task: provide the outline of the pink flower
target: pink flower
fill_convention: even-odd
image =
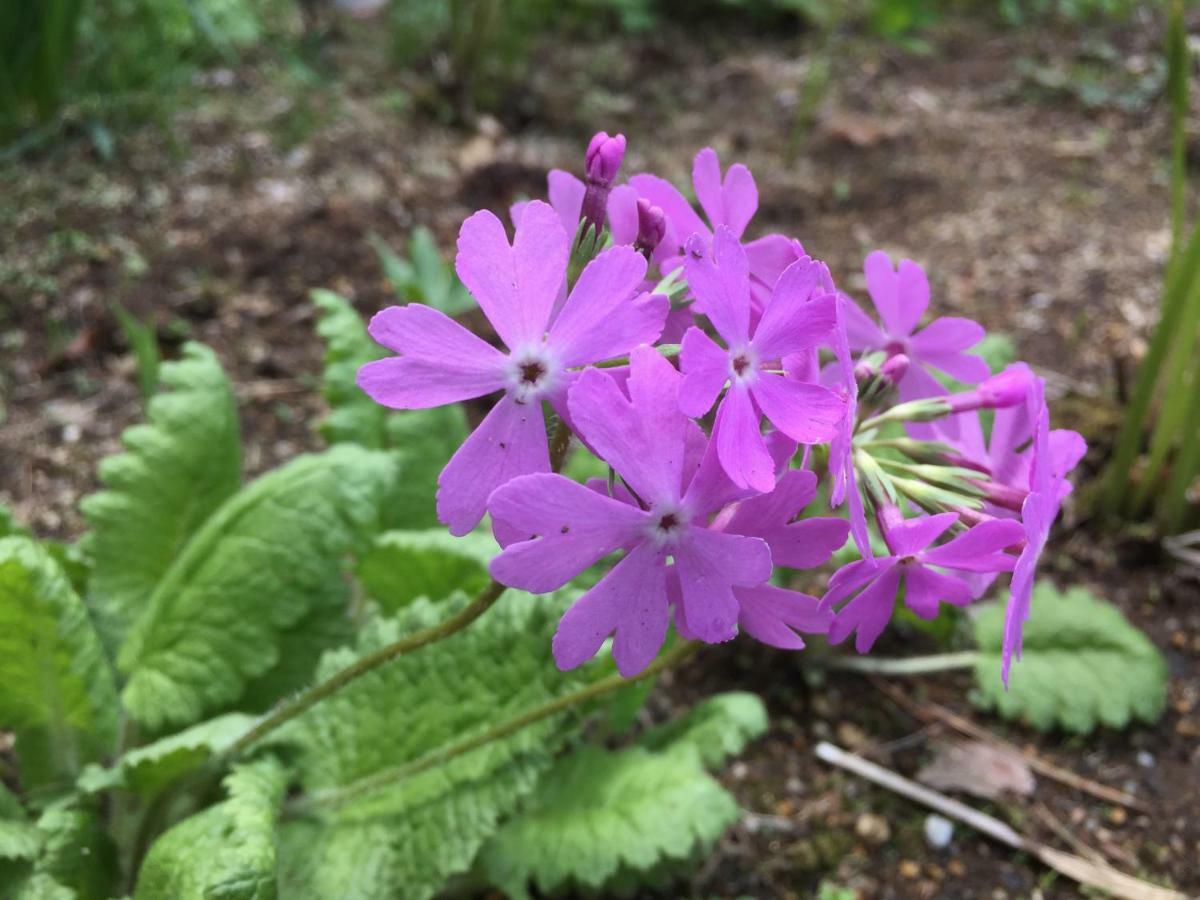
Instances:
[[[881,515],[881,526],[892,555],[853,562],[835,573],[820,604],[825,610],[849,600],[837,613],[829,632],[830,643],[838,643],[856,631],[855,649],[860,653],[868,652],[890,620],[898,590],[903,586],[904,603],[918,616],[927,620],[936,617],[941,601],[961,606],[972,601],[972,588],[964,578],[941,573],[939,567],[967,573],[1012,571],[1016,559],[1002,550],[1021,541],[1024,532],[1018,523],[1006,520],[990,520],[973,527],[944,544],[930,549],[930,545],[959,519],[954,512],[903,520],[893,507],[893,516]]]
[[[788,378],[779,371],[781,358],[811,351],[831,336],[836,320],[835,296],[817,293],[820,285],[820,266],[808,259],[792,264],[780,277],[760,320],[752,331],[747,256],[731,229],[719,225],[710,250],[697,235],[688,241],[685,269],[689,285],[727,347],[723,348],[694,326],[684,335],[680,357],[684,378],[680,404],[685,414],[696,417],[706,414],[728,383],[729,387],[717,411],[717,453],[726,473],[737,486],[767,493],[774,485],[773,465],[761,434],[759,410],[780,431],[797,442],[810,444],[833,438],[845,415],[845,403],[829,389],[813,383]]]
[[[464,222],[458,238],[457,272],[509,351],[498,350],[437,310],[417,304],[384,309],[371,320],[370,333],[377,342],[400,355],[364,365],[357,376],[360,387],[377,402],[397,410],[434,407],[504,391],[504,395],[450,460],[440,476],[437,503],[439,517],[456,536],[469,532],[482,519],[490,492],[516,475],[550,470],[541,400],[548,400],[564,413],[566,391],[581,366],[624,355],[634,346],[658,338],[668,309],[666,297],[637,293],[646,271],[646,260],[630,247],[614,247],[601,254],[585,268],[559,313],[552,312],[565,283],[569,238],[553,208],[535,200],[524,211],[511,246],[501,222],[490,212],[478,211]]]
[[[905,401],[943,395],[947,392],[928,370],[937,370],[966,383],[975,383],[989,376],[987,364],[981,357],[963,352],[980,342],[985,335],[983,328],[973,321],[956,317],[938,317],[918,331],[917,327],[929,304],[930,290],[924,270],[914,261],[903,259],[895,269],[885,251],[875,251],[867,256],[864,266],[868,292],[883,325],[881,329],[852,300],[847,306],[847,324],[850,347],[856,351],[882,351],[889,356],[905,353],[911,363],[899,383],[899,399]]]
[[[817,477],[811,470],[786,469],[772,492],[743,500],[718,517],[713,526],[727,533],[758,537],[768,542],[774,566],[808,570],[824,563],[846,542],[850,524],[844,519],[815,517],[794,520],[816,497]],[[755,587],[734,587],[734,594],[739,604],[738,624],[741,630],[763,643],[784,649],[803,649],[804,643],[797,633],[825,634],[834,617],[829,611],[820,608],[816,597],[764,583]]]
[[[771,554],[766,540],[718,531],[705,524],[710,515],[731,500],[729,486],[704,450],[705,442],[701,431],[679,411],[680,376],[667,360],[648,346],[633,351],[626,394],[608,373],[594,369],[583,372],[570,392],[569,405],[579,436],[618,473],[638,506],[607,496],[559,475],[535,474],[516,478],[494,491],[487,506],[498,527],[530,535],[530,539],[511,543],[491,562],[491,574],[500,582],[534,592],[553,591],[613,551],[623,548],[625,556],[566,612],[554,637],[553,650],[560,669],[572,669],[594,656],[604,641],[612,634],[614,659],[621,674],[630,676],[644,670],[663,642],[669,622],[667,587],[668,560],[672,558],[680,582],[680,607],[693,635],[709,643],[727,640],[735,635],[740,610],[734,588],[762,585],[772,573]]]
[[[1021,507],[1021,519],[1026,543],[1020,554],[1012,577],[1010,598],[1006,608],[1002,661],[1002,678],[1007,688],[1012,658],[1021,656],[1023,623],[1029,618],[1032,593],[1038,563],[1064,498],[1071,491],[1065,477],[1079,463],[1086,451],[1086,443],[1080,435],[1071,431],[1051,432],[1049,428],[1049,412],[1044,400],[1044,382],[1037,378],[1027,400],[1028,413],[1033,422],[1033,444],[1028,476],[1029,493]]]

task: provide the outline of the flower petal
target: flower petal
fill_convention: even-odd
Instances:
[[[854,351],[883,348],[888,342],[886,337],[875,322],[867,315],[857,303],[845,295],[841,295],[841,312],[847,335],[849,346]]]
[[[727,225],[739,239],[743,235],[747,226],[757,210],[758,202],[757,188],[751,172],[746,166],[736,163],[730,166],[725,176],[722,188],[723,213],[721,223]]]
[[[901,574],[899,566],[892,564],[881,570],[875,580],[839,611],[829,629],[828,639],[831,644],[841,643],[851,632],[856,632],[855,649],[859,654],[867,653],[886,627],[891,618]]]
[[[745,254],[733,233],[726,226],[718,226],[710,248],[703,238],[694,235],[686,241],[684,269],[689,287],[704,313],[730,348],[740,348],[749,342],[750,306],[749,271]]]
[[[973,354],[957,352],[939,354],[928,354],[920,357],[919,362],[924,365],[941,371],[960,381],[967,383],[975,383],[986,379],[990,374],[990,370],[985,360]]]
[[[447,525],[452,534],[460,536],[472,530],[484,516],[488,498],[495,489],[517,476],[549,471],[550,465],[544,421],[540,403],[520,404],[505,394],[451,458],[438,479],[437,506],[439,520]]]
[[[679,357],[683,378],[680,389],[680,406],[683,413],[691,417],[700,417],[710,410],[729,378],[729,356],[727,351],[719,346],[699,328],[693,326],[684,334]]]
[[[820,609],[816,598],[809,595],[768,585],[752,588],[736,588],[733,593],[739,604],[738,624],[743,631],[762,643],[782,649],[800,650],[806,645],[797,633],[825,634],[834,618],[832,613]]]
[[[766,418],[780,431],[799,443],[808,444],[820,443],[831,440],[837,433],[847,411],[845,402],[832,391],[822,386],[788,379],[780,375],[760,371],[750,390]]]
[[[607,223],[614,245],[632,245],[637,239],[639,227],[637,205],[638,195],[636,190],[629,185],[618,185],[611,190],[607,203]]]
[[[836,324],[836,298],[832,293],[810,299],[812,291],[816,289],[819,266],[811,261],[801,261],[788,268],[782,275],[755,331],[752,343],[761,360],[766,361],[809,350],[827,342]]]
[[[723,642],[735,636],[739,607],[733,592],[733,586],[756,586],[766,581],[772,572],[770,553],[765,542],[757,538],[726,534],[694,527],[672,552],[681,587],[683,612],[689,630],[699,639],[709,643]]]
[[[929,355],[942,355],[966,350],[974,346],[984,339],[986,333],[982,326],[972,320],[958,317],[939,317],[911,337],[909,344],[917,357],[924,358]]]
[[[718,408],[714,436],[717,446],[717,453],[723,469],[733,483],[740,488],[750,488],[762,493],[770,492],[775,485],[774,465],[761,433],[759,417],[748,392],[743,386],[735,385],[728,390]]]
[[[752,277],[761,282],[769,291],[773,291],[783,271],[793,263],[806,257],[802,244],[797,240],[775,232],[745,243],[744,247]]]
[[[640,343],[653,343],[660,336],[670,303],[664,295],[635,295],[645,275],[647,266],[645,258],[628,246],[614,246],[603,252],[587,265],[576,282],[561,312],[550,328],[547,344],[562,365],[569,367],[584,365],[624,355]]]
[[[378,343],[405,355],[371,362],[360,368],[357,377],[358,385],[378,403],[396,409],[429,408],[484,395],[505,387],[505,356],[441,312],[419,304],[384,309],[372,318],[368,331]]]
[[[922,560],[933,565],[973,572],[988,572],[1011,571],[1014,558],[1001,551],[1018,543],[1024,539],[1024,530],[1019,522],[1012,520],[990,520],[978,524],[944,544],[925,551],[922,555]]]
[[[612,654],[618,670],[626,678],[640,673],[651,662],[664,640],[669,622],[669,607],[667,602],[665,568],[659,552],[649,544],[641,544],[621,560],[616,566],[569,608],[560,621],[552,643],[554,656],[560,670],[573,669],[594,657],[607,637],[614,634]]]
[[[522,212],[513,245],[509,245],[503,225],[495,215],[485,210],[477,212],[464,222],[459,232],[456,268],[459,276],[478,303],[502,340],[512,351],[542,338],[566,273],[569,239],[557,214],[551,206],[540,201],[531,201]]]
[[[960,606],[968,604],[972,599],[971,586],[961,579],[940,573],[921,565],[905,566],[905,603],[920,619],[931,620],[938,615],[940,604],[944,602]]]
[[[909,259],[901,259],[897,272],[897,290],[899,317],[897,335],[910,335],[928,307],[930,298],[930,287],[924,270],[920,265]]]
[[[569,239],[573,239],[578,228],[586,187],[584,183],[575,176],[563,170],[553,169],[547,174],[548,195],[549,203],[557,214]]]
[[[609,373],[596,369],[585,370],[569,393],[568,406],[579,435],[600,457],[608,462],[643,500],[650,504],[663,500],[677,501],[681,485],[688,420],[678,409],[679,374],[670,363],[655,350],[644,345],[633,350],[628,382],[629,400]]]
[[[704,211],[709,221],[714,227],[725,222],[722,181],[718,156],[712,148],[702,148],[694,158],[692,174],[693,186],[697,200]]]
[[[900,311],[898,277],[888,254],[880,249],[869,254],[864,261],[864,273],[866,280],[868,293],[888,334],[893,337],[906,337],[909,333],[900,326],[904,320]]]
[[[923,550],[958,521],[958,515],[954,513],[943,513],[935,515],[922,515],[908,519],[888,530],[885,536],[888,545],[894,554],[899,557],[915,555]]]
[[[527,539],[510,545],[490,563],[490,571],[495,580],[537,594],[557,589],[611,552],[637,538],[646,526],[648,516],[644,511],[598,493],[558,474],[543,473],[518,477],[497,488],[488,499],[488,510],[496,523],[521,530]]]

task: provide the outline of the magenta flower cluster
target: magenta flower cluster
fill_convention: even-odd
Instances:
[[[829,268],[784,234],[744,239],[759,203],[754,177],[742,164],[723,171],[711,148],[697,154],[692,181],[700,212],[668,180],[642,173],[618,185],[626,138],[599,133],[586,150],[583,180],[556,169],[548,175],[549,204],[535,200],[512,207],[513,238],[492,212],[475,212],[459,231],[456,270],[495,332],[485,340],[437,310],[417,304],[384,309],[370,322],[371,337],[397,355],[363,366],[358,383],[377,402],[395,409],[425,408],[494,396],[499,398],[440,474],[437,514],[455,536],[468,533],[488,517],[500,546],[490,572],[501,583],[536,593],[557,590],[597,565],[603,572],[562,617],[552,648],[561,669],[590,660],[609,639],[617,668],[628,677],[645,669],[673,627],[679,635],[715,644],[743,633],[772,646],[799,650],[805,634],[824,634],[835,644],[854,633],[856,650],[866,653],[888,625],[899,597],[918,617],[934,618],[943,602],[961,606],[979,598],[1002,573],[1012,573],[1005,640],[1005,680],[1028,614],[1035,569],[1085,446],[1076,433],[1050,430],[1042,380],[1021,363],[993,376],[975,348],[985,331],[969,319],[926,317],[931,288],[920,265],[875,251],[865,259],[866,288],[879,322],[836,286]],[[554,470],[546,410],[577,446],[605,463],[609,476],[581,483]],[[852,536],[858,558],[834,572],[821,598],[794,589],[798,572],[822,567]],[[813,515],[825,480],[824,499],[842,515]]]

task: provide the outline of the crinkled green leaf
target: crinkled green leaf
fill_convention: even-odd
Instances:
[[[321,312],[317,329],[327,344],[321,390],[331,410],[319,428],[328,443],[355,443],[372,449],[393,448],[401,459],[401,473],[386,504],[388,528],[420,529],[437,527],[436,504],[437,478],[449,458],[465,439],[468,431],[465,413],[458,404],[424,410],[392,412],[377,404],[357,387],[356,376],[359,367],[387,354],[371,340],[361,317],[347,300],[329,291],[313,291],[312,300]]]
[[[37,873],[13,883],[11,895],[6,893],[6,899],[9,895],[15,900],[79,900],[79,895],[73,890],[59,883],[50,876],[42,873]]]
[[[388,527],[398,529],[418,529],[438,527],[436,500],[438,477],[452,455],[466,439],[468,432],[466,416],[459,404],[430,409],[394,412],[386,420],[387,443],[401,455],[401,470],[394,495],[389,499]]]
[[[273,900],[277,895],[276,846],[276,824],[289,773],[275,758],[267,757],[235,768],[223,781],[229,798],[175,825],[154,843],[139,873],[135,900]]]
[[[622,872],[655,870],[668,861],[686,859],[712,846],[738,815],[738,807],[728,792],[705,771],[700,755],[690,743],[657,753],[640,746],[614,751],[587,744],[560,759],[543,778],[521,813],[502,827],[484,847],[478,859],[483,876],[513,898],[528,898],[530,882],[543,894],[553,894],[581,887],[599,891]]]
[[[121,437],[127,452],[102,460],[98,474],[106,489],[84,499],[81,508],[92,529],[89,539],[95,567],[90,579],[88,600],[106,644],[112,652],[150,604],[152,594],[199,528],[221,504],[237,490],[241,479],[241,458],[236,410],[230,385],[213,351],[193,342],[184,346],[182,358],[161,367],[161,389],[148,404],[147,423],[126,429]]]
[[[769,724],[765,705],[758,695],[747,692],[727,692],[708,698],[681,716],[644,734],[640,741],[641,745],[655,751],[694,749],[708,768],[715,769],[722,765],[728,758],[741,752],[749,742],[765,733]]]
[[[371,340],[362,319],[347,299],[331,291],[318,289],[311,292],[310,298],[319,311],[316,333],[325,341],[322,381],[322,393],[331,410],[318,426],[322,435],[329,444],[351,442],[373,449],[383,449],[386,441],[385,424],[387,410],[373,401],[356,385],[356,373],[361,366],[384,355],[385,351]]]
[[[237,713],[230,713],[194,726],[128,752],[110,767],[89,766],[79,778],[79,786],[84,792],[93,793],[120,788],[146,796],[153,794],[187,774],[199,768],[215,756],[223,752],[256,722],[255,716]]]
[[[378,529],[381,502],[395,473],[390,456],[343,445],[320,454],[305,455],[255,481],[224,504],[189,543],[156,588],[148,609],[122,648],[118,664],[130,675],[122,696],[130,715],[151,730],[193,722],[240,699],[252,681],[267,675],[280,664],[284,638],[311,613],[331,603],[347,603],[348,589],[343,573],[343,558],[363,546]]]
[[[1077,586],[1061,593],[1051,584],[1043,581],[1034,588],[1031,617],[1024,625],[1023,653],[1019,663],[1014,661],[1007,692],[1000,679],[1004,610],[998,603],[982,607],[974,621],[974,637],[981,653],[975,669],[977,689],[972,698],[984,708],[993,708],[1006,718],[1021,719],[1042,731],[1057,726],[1072,732],[1087,733],[1100,724],[1120,729],[1136,718],[1146,722],[1156,722],[1165,704],[1167,669],[1160,652],[1144,634],[1128,622],[1117,608]]]
[[[43,838],[43,847],[35,865],[34,874],[51,878],[54,886],[70,889],[79,900],[105,900],[115,895],[118,872],[116,848],[108,834],[99,811],[92,803],[76,798],[69,798],[49,806],[38,820],[37,827]]]
[[[559,617],[573,594],[536,597],[511,591],[469,628],[366,674],[286,727],[281,739],[295,746],[304,791],[320,795],[428,755],[435,750],[509,720],[594,676],[597,666],[567,676],[557,671],[550,654],[550,638]],[[350,897],[423,898],[435,895],[449,877],[468,868],[485,837],[532,787],[557,746],[571,734],[569,714],[552,717],[416,775],[341,804],[318,808],[318,818],[286,826],[284,874],[289,897],[325,897],[355,869],[368,874],[353,880]],[[417,600],[395,618],[374,621],[364,629],[357,648],[332,652],[323,660],[317,678],[325,677],[404,634],[439,621],[466,600],[460,597],[445,603]]]
[[[113,675],[85,607],[61,569],[46,549],[25,537],[0,538],[0,727],[15,732],[25,786],[50,788],[71,780],[83,765],[108,751],[115,739],[117,704]]]
[[[456,316],[475,307],[475,302],[458,278],[452,266],[444,260],[431,232],[422,225],[412,231],[408,246],[409,259],[404,259],[393,251],[378,236],[372,236],[371,243],[375,249],[386,278],[400,301],[405,303],[414,302],[426,304],[451,316]]]
[[[495,540],[485,533],[473,533],[457,538],[440,529],[418,531],[391,531],[379,536],[371,550],[364,554],[358,562],[356,574],[366,593],[386,613],[397,611],[419,597],[437,600],[447,597],[457,589],[472,595],[483,589],[489,581],[487,564],[498,551]]]
[[[160,353],[154,328],[142,322],[126,310],[118,303],[113,309],[116,318],[135,361],[139,386],[144,400],[149,401],[157,390],[161,365]]]

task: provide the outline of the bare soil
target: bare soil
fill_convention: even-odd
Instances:
[[[325,48],[326,81],[297,83],[254,61],[211,77],[168,135],[152,128],[121,136],[115,161],[101,162],[83,139],[0,168],[0,499],[41,535],[73,538],[82,531],[77,499],[95,488],[94,467],[142,412],[131,358],[110,309],[117,302],[154,326],[167,354],[188,338],[215,348],[236,381],[251,474],[318,444],[311,427],[322,411],[315,383],[321,352],[306,294],[318,286],[342,291],[366,315],[393,301],[367,238],[373,233],[398,246],[416,224],[428,225],[448,249],[461,219],[480,206],[502,212],[515,198],[542,194],[548,167],[579,169],[586,138],[599,127],[628,135],[627,171],[654,170],[683,184],[696,150],[706,145],[753,168],[762,198],[754,229],[795,233],[851,293],[862,293],[861,259],[878,246],[926,265],[938,313],[969,316],[1012,336],[1022,356],[1051,378],[1057,423],[1085,431],[1094,448],[1085,468],[1094,473],[1108,451],[1124,380],[1140,355],[1155,314],[1168,242],[1164,117],[1155,89],[1160,23],[1141,17],[1103,32],[1004,31],[956,21],[930,35],[923,53],[860,38],[749,34],[736,27],[689,34],[669,28],[644,37],[544,42],[502,113],[460,128],[446,125],[419,74],[396,75],[364,33]],[[924,811],[817,762],[811,748],[828,738],[911,774],[934,736],[856,675],[830,675],[819,689],[796,657],[735,643],[703,654],[674,678],[659,702],[669,705],[732,686],[761,691],[771,706],[773,727],[724,777],[749,812],[691,882],[695,896],[809,897],[822,881],[853,887],[864,897],[1071,897],[1079,890],[1031,860],[959,828],[947,850],[932,850],[922,835]],[[1200,741],[1200,584],[1145,546],[1099,534],[1069,515],[1045,571],[1061,584],[1081,583],[1117,604],[1164,649],[1171,675],[1169,710],[1157,725],[1077,739],[976,719],[1078,773],[1135,792],[1152,813],[1123,812],[1042,779],[1036,795],[1079,838],[1123,870],[1200,893]],[[942,674],[911,680],[911,693],[968,713],[969,678]],[[1022,800],[987,808],[1061,847]],[[865,812],[887,819],[889,839],[872,844],[858,823]],[[880,651],[911,652],[926,639],[908,634]],[[833,67],[827,91],[809,89],[824,59]]]

